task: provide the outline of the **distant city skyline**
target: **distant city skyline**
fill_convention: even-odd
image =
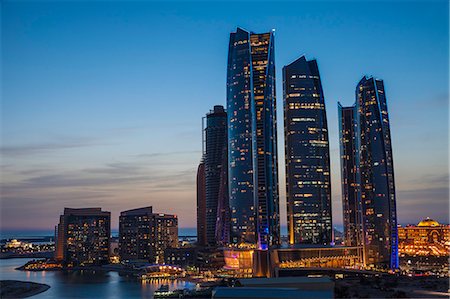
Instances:
[[[6,1],[2,3],[1,214],[0,229],[53,229],[63,208],[99,207],[111,213],[112,230],[117,230],[120,211],[152,205],[155,213],[177,214],[180,227],[196,227],[196,171],[202,155],[202,131],[200,119],[215,105],[226,105],[226,76],[229,33],[238,26],[257,32],[267,32],[275,27],[279,178],[281,226],[286,226],[286,207],[282,95],[282,67],[303,54],[309,59],[316,59],[319,66],[327,112],[330,148],[333,225],[342,225],[342,207],[340,179],[338,101],[347,107],[354,102],[356,84],[363,75],[384,79],[390,116],[399,224],[414,223],[427,216],[443,223],[448,223],[448,78],[448,1],[416,2],[323,2],[239,3],[137,2],[39,2]]]

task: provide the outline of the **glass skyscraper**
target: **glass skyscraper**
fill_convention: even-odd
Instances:
[[[287,201],[289,244],[330,244],[332,240],[332,224],[331,199],[329,142],[328,137],[327,121],[324,98],[318,66],[316,60],[307,61],[304,55],[283,68],[284,110],[286,175]]]
[[[362,244],[364,248],[364,261],[367,267],[394,269],[398,268],[398,242],[397,227],[396,204],[393,162],[389,120],[383,81],[370,77],[363,77],[357,86],[356,91],[356,104],[352,107],[339,107],[341,119],[341,164],[343,176],[343,191],[356,192],[356,207],[354,212],[358,215],[358,205],[360,205],[361,225],[358,217],[348,217],[346,230],[351,234],[352,228],[362,226]],[[351,205],[352,194],[346,195],[344,192],[344,215],[353,213]],[[354,161],[357,175],[353,178],[349,170],[352,166],[350,161]],[[354,180],[354,187],[350,186]],[[353,131],[348,131],[351,126]],[[349,201],[347,207],[345,201]]]
[[[228,165],[224,165],[227,148],[227,114],[223,106],[214,106],[214,109],[206,115],[205,142],[204,162],[205,166],[205,183],[206,205],[206,240],[208,245],[214,246],[217,244],[216,235],[216,226],[218,214],[221,177],[223,174],[222,168]]]
[[[344,231],[344,244],[347,246],[358,246],[362,245],[362,224],[361,203],[358,199],[359,186],[357,182],[356,146],[356,133],[355,110],[355,106],[345,107],[338,103],[339,122],[340,142],[341,169],[343,215]]]
[[[239,28],[230,35],[227,76],[228,145],[229,173],[229,191],[231,227],[230,241],[234,244],[266,249],[270,246],[280,244],[280,238],[277,155],[275,76],[274,47],[274,35],[273,31],[261,34],[256,34]]]
[[[230,217],[228,183],[228,161],[227,148],[225,148],[222,165],[220,179],[220,184],[218,198],[217,218],[216,225],[216,243],[220,246],[224,245],[228,245],[230,240]]]

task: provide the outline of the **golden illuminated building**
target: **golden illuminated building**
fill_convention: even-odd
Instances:
[[[398,227],[399,247],[399,254],[402,256],[408,255],[409,256],[448,256],[450,248],[450,225],[443,225],[432,219],[426,218],[418,223],[417,225],[409,225],[405,227],[400,226]]]
[[[253,270],[253,258],[254,250],[250,249],[233,249],[225,249],[224,252],[225,269],[235,271],[235,276],[240,277],[251,277]]]
[[[268,250],[270,263],[269,270],[271,272],[268,277],[272,276],[278,271],[282,269],[321,268],[328,269],[360,269],[364,268],[361,252],[361,247],[356,246],[352,247],[344,246],[291,246],[284,248],[273,248]],[[258,250],[250,249],[224,248],[225,269],[234,271],[234,277],[250,277],[256,274],[258,263],[254,263],[258,256]]]

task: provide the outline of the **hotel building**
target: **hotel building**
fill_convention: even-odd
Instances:
[[[304,55],[283,68],[284,115],[287,208],[289,244],[319,244],[326,245],[332,242],[331,185],[330,180],[330,160],[327,121],[324,98],[318,66],[316,60],[307,61]]]
[[[69,265],[77,266],[92,265],[100,265],[109,263],[110,227],[111,216],[110,212],[102,211],[101,208],[84,208],[80,209],[64,208],[64,214],[60,216],[60,222],[56,229],[56,242],[55,259],[64,262]]]
[[[416,225],[398,226],[399,249],[399,253],[403,255],[412,256],[447,256],[448,258],[450,247],[450,226],[441,224],[436,221],[429,218],[425,218]]]

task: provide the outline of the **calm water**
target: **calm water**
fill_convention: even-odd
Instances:
[[[33,230],[27,229],[29,230],[0,230],[0,239],[5,239],[29,237],[35,237],[54,236],[54,230]],[[196,228],[179,228],[178,232],[179,236],[196,236]],[[118,237],[118,229],[112,229],[110,234],[114,237]]]
[[[65,273],[58,271],[44,271],[40,272],[20,271],[13,269],[26,263],[29,259],[4,259],[0,261],[0,279],[5,280],[15,280],[28,281],[47,284],[52,287],[45,292],[32,297],[33,299],[62,298],[115,298],[119,299],[126,298],[153,298],[153,292],[163,284],[168,284],[170,289],[185,288],[191,288],[195,286],[191,283],[182,281],[160,280],[150,283],[142,283],[132,278],[120,277],[117,272],[98,273],[89,273],[80,271],[72,273]]]

